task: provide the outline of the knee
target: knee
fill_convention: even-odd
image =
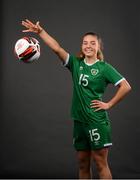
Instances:
[[[103,162],[98,160],[96,162],[96,166],[98,170],[98,171],[102,171],[102,170],[105,166]]]
[[[98,157],[95,161],[96,165],[97,168],[99,172],[101,172],[108,167],[108,163],[107,160],[103,159],[99,159],[101,158],[98,159]]]
[[[83,171],[89,171],[90,169],[90,159],[88,158],[80,158],[79,160],[78,158],[79,169]]]

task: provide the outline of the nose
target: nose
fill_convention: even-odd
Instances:
[[[91,46],[89,42],[87,45],[87,48],[90,48]]]

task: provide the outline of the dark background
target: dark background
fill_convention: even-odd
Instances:
[[[110,63],[128,80],[132,87],[131,93],[120,103],[115,107],[109,111],[113,133],[113,145],[110,151],[109,160],[112,172],[114,178],[140,178],[140,168],[139,164],[140,160],[140,142],[139,138],[140,134],[139,94],[140,90],[139,85],[139,71],[140,61],[139,57],[140,47],[140,23],[139,0],[128,1],[116,0],[79,0],[75,1],[61,0],[42,0],[38,1],[32,0],[10,0],[3,0],[1,3],[1,57],[0,74],[1,72],[1,83],[0,94],[1,98],[0,143],[0,178],[78,178],[78,170],[76,154],[72,144],[72,128],[73,124],[70,118],[70,110],[72,91],[72,87],[71,76],[67,69],[63,68],[58,58],[44,43],[36,34],[23,34],[21,30],[25,29],[21,25],[21,20],[28,18],[35,22],[39,20],[42,26],[70,53],[75,54],[79,51],[81,43],[81,36],[88,31],[94,31],[100,34],[104,43],[104,51],[105,59]],[[41,45],[41,58],[36,62],[29,64],[19,63],[16,59],[13,52],[16,40],[26,35],[30,35],[38,39]],[[107,89],[104,100],[110,99],[114,94],[116,90],[112,85]],[[95,169],[94,177],[98,177]]]

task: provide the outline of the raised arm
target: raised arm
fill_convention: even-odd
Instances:
[[[63,63],[65,63],[66,60],[68,56],[68,52],[65,51],[55,39],[51,36],[40,26],[39,22],[36,22],[35,24],[29,20],[27,19],[24,21],[22,21],[22,25],[28,29],[22,31],[25,32],[33,32],[39,35],[41,38],[47,45],[48,46],[56,53]]]

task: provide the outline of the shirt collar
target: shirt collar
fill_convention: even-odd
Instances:
[[[97,62],[100,60],[98,59],[94,62],[91,64],[87,63],[86,60],[87,59],[84,59],[84,63],[89,66],[91,66]]]

